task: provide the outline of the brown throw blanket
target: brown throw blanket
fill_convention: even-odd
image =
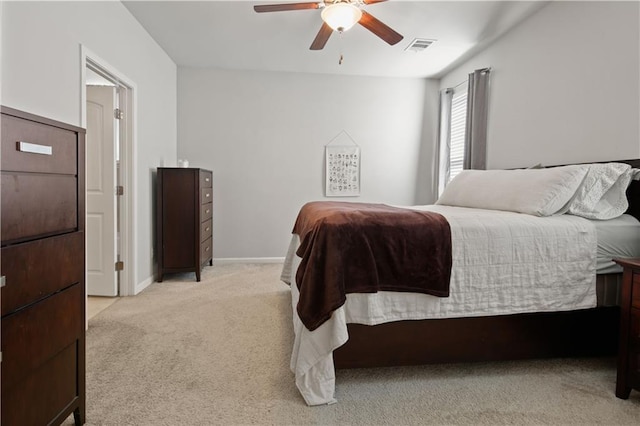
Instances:
[[[347,293],[373,293],[379,291],[394,291],[423,293],[441,297],[448,297],[452,261],[450,227],[445,218],[438,213],[398,208],[380,204],[340,202],[311,202],[304,205],[300,211],[293,230],[300,238],[301,244],[296,253],[302,259],[296,274],[296,281],[300,294],[297,309],[300,319],[309,330],[314,330],[331,317],[333,311],[344,304]]]

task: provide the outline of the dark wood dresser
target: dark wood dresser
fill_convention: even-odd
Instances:
[[[201,280],[201,269],[207,262],[212,266],[212,171],[196,168],[158,168],[157,175],[157,206],[156,215],[157,236],[158,281],[162,281],[165,273],[189,272],[195,272],[197,281]]]
[[[76,424],[83,424],[85,420],[85,240],[84,233],[85,130],[80,128],[8,108],[1,107],[1,235],[1,274],[5,278],[1,292],[1,422],[2,426],[60,424],[73,412]]]
[[[621,297],[621,316],[617,370],[616,394],[617,398],[627,399],[632,389],[640,390],[640,258],[633,259],[615,259],[615,262],[624,267]]]

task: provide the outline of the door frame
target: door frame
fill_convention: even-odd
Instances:
[[[124,263],[124,268],[120,273],[118,291],[120,296],[136,295],[136,288],[137,264],[136,260],[137,244],[135,221],[137,214],[135,198],[136,188],[137,128],[136,124],[137,116],[137,84],[86,47],[80,44],[81,58],[80,69],[81,77],[80,98],[81,126],[86,129],[86,119],[87,115],[86,106],[86,71],[88,66],[98,71],[117,84],[120,91],[120,109],[124,111],[125,117],[120,122],[120,181],[124,189],[124,194],[120,200],[120,239],[119,244],[120,258]]]

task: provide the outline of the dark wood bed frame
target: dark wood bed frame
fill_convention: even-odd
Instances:
[[[559,357],[609,356],[617,354],[619,319],[619,307],[603,307],[576,311],[539,313],[464,318],[400,321],[371,326],[356,324],[348,324],[349,341],[333,352],[335,368],[377,367],[462,362],[491,361]],[[632,181],[627,193],[629,204],[628,213],[640,220],[640,181]],[[629,164],[640,169],[640,159],[615,161]]]

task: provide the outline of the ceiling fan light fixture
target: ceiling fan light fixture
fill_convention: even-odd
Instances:
[[[362,11],[356,6],[350,3],[341,2],[329,5],[324,8],[321,13],[321,16],[324,22],[334,30],[340,32],[347,31],[357,23],[362,18]]]

